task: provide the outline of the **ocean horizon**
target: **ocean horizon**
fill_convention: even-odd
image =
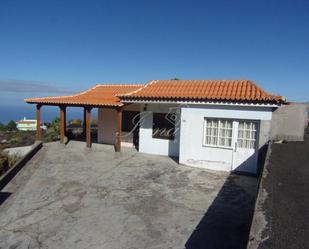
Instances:
[[[0,123],[7,124],[11,120],[17,121],[22,119],[25,117],[28,119],[36,119],[36,109],[35,105],[26,104],[21,106],[0,106]],[[41,109],[41,122],[50,122],[57,117],[59,117],[59,107],[55,106],[43,106]],[[67,122],[71,119],[83,119],[83,108],[77,107],[67,107]],[[97,108],[92,109],[92,119],[97,119]]]

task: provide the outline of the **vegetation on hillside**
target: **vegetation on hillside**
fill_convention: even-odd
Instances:
[[[34,144],[36,137],[36,131],[19,131],[16,127],[16,123],[13,121],[9,121],[7,125],[0,123],[0,175],[7,171],[11,167],[16,163],[19,158],[18,156],[11,156],[6,153],[3,153],[3,149],[23,146],[28,146]],[[59,140],[60,126],[60,118],[56,118],[50,123],[43,123],[47,128],[46,130],[42,130],[42,142],[50,142]],[[79,139],[82,135],[83,120],[78,119],[74,119],[67,122],[67,136],[71,139]],[[92,127],[97,127],[97,120],[92,120]]]
[[[20,158],[16,155],[9,155],[8,153],[4,153],[3,150],[7,148],[19,147],[24,146],[28,146],[34,144],[36,137],[36,131],[19,131],[16,127],[16,123],[12,120],[6,125],[0,123],[0,176],[4,173],[17,162]],[[44,123],[49,128],[45,131],[42,131],[42,141],[47,142],[54,141],[59,139],[59,119],[55,119],[52,124]]]
[[[9,131],[13,131],[17,129],[16,127],[17,127],[16,123],[12,120],[7,124],[6,129]]]
[[[6,153],[1,152],[0,155],[0,176],[10,169],[11,167],[15,165],[15,163],[21,158],[17,155],[9,155]]]
[[[16,123],[12,120],[10,120],[7,125],[6,125],[2,123],[0,123],[0,131],[13,131],[17,129],[16,127]]]
[[[6,153],[3,152],[4,149],[12,147],[17,147],[30,145],[34,143],[35,141],[35,132],[31,131],[28,132],[15,130],[10,130],[6,128],[0,130],[0,176],[4,173],[17,162],[20,158],[18,155],[10,155]]]

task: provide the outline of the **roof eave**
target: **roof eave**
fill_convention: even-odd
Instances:
[[[166,104],[170,103],[177,104],[186,104],[184,103],[193,104],[202,104],[223,105],[221,104],[228,105],[239,105],[254,106],[252,105],[261,106],[266,106],[277,107],[284,103],[284,102],[276,100],[267,100],[263,101],[257,100],[248,100],[226,99],[206,99],[184,98],[152,98],[148,97],[138,98],[131,97],[129,98],[121,98],[122,103],[162,103]]]
[[[25,100],[26,103],[30,104],[34,104],[50,106],[63,106],[80,107],[117,107],[121,107],[125,104],[121,102],[120,102],[117,104],[102,104],[84,103],[80,102],[80,103],[59,102],[51,102],[41,101],[29,100]]]

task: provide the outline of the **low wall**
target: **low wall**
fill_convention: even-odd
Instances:
[[[22,157],[26,155],[29,151],[31,151],[33,146],[31,144],[30,146],[26,146],[11,148],[4,149],[3,152],[6,153],[11,156],[16,155],[20,157]]]
[[[283,105],[273,112],[271,127],[271,139],[274,140],[298,141],[303,141],[304,137],[304,131],[307,124],[307,116],[308,106],[304,104],[297,103],[293,103],[288,105]]]
[[[36,142],[33,146],[31,150],[24,156],[0,178],[0,190],[2,190],[14,177],[23,167],[42,147],[42,142]]]
[[[309,186],[309,166],[308,168],[309,156],[308,150],[309,144],[309,128],[305,132],[304,141],[281,143],[274,143],[270,144],[260,181],[250,234],[250,237],[247,249],[274,249],[289,248],[287,249],[309,248],[309,243],[308,236],[309,232],[308,219],[309,194],[308,190]]]

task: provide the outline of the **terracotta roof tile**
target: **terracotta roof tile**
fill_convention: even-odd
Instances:
[[[34,121],[28,121],[30,120],[24,121],[23,120],[15,122],[18,124],[32,124],[36,123],[35,119]]]
[[[277,103],[284,102],[283,97],[270,94],[258,86],[254,82],[247,80],[154,80],[145,85],[139,84],[113,84],[109,85],[101,84],[81,93],[69,96],[50,97],[25,99],[26,103],[31,103],[51,105],[58,105],[83,106],[87,105],[92,106],[124,106],[121,101],[146,100],[161,100],[180,101],[184,100],[201,101],[219,101],[244,102]]]
[[[113,84],[109,85],[99,84],[94,87],[86,91],[73,95],[69,96],[49,97],[37,98],[33,98],[25,99],[26,103],[31,103],[51,105],[61,105],[82,106],[86,105],[93,106],[122,106],[123,104],[116,95],[119,94],[123,94],[131,92],[140,88],[144,85],[140,84]]]
[[[237,101],[248,102],[246,101],[255,102],[276,102],[274,103],[284,102],[284,97],[272,95],[258,86],[253,82],[249,80],[156,80],[150,82],[142,87],[130,93],[117,95],[123,100],[147,100],[151,99],[168,100],[193,100],[216,101]]]

